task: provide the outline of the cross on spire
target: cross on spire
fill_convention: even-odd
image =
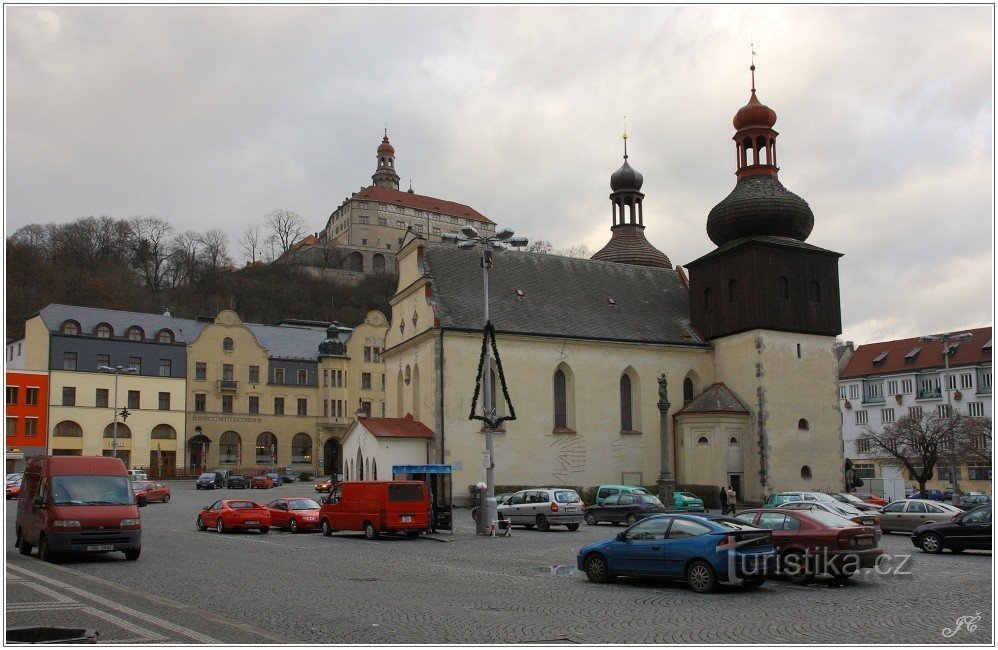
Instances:
[[[624,124],[623,140],[624,146],[624,157],[625,161],[628,157],[627,150],[627,138],[628,140],[626,121],[626,116],[627,115],[623,116]]]

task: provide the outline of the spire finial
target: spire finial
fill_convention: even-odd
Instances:
[[[384,132],[384,136],[386,140],[387,138],[387,122],[385,125]]]
[[[623,116],[624,124],[623,140],[624,146],[624,157],[625,161],[628,157],[627,150],[627,138],[628,140],[626,121],[626,116],[627,115]]]
[[[754,50],[754,43],[750,43],[751,59],[751,64],[750,68],[752,85],[751,90],[754,94],[756,92],[754,74],[756,68],[754,64],[754,58],[756,54]]]

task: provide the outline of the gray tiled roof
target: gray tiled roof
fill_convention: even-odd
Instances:
[[[316,359],[318,355],[318,347],[326,338],[326,329],[322,327],[274,326],[246,323],[247,327],[253,332],[262,346],[268,349],[271,357],[295,359]]]
[[[740,401],[724,383],[715,383],[707,388],[687,405],[678,412],[681,413],[728,412],[748,413],[748,407]]]
[[[572,338],[688,345],[707,345],[690,325],[688,292],[673,269],[622,264],[536,253],[507,251],[495,253],[493,266],[490,270],[490,318],[499,332]],[[479,252],[461,250],[450,244],[426,242],[424,246],[426,269],[433,282],[433,300],[438,306],[441,325],[444,329],[479,330],[483,327],[483,291]],[[517,297],[517,290],[523,291],[524,297]]]

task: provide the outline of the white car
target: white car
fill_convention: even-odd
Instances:
[[[148,480],[147,472],[140,470],[127,470],[127,474],[130,481],[143,481]]]

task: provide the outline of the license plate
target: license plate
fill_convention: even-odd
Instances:
[[[244,522],[248,525],[256,525],[260,523],[260,521],[256,520],[251,520]]]
[[[874,520],[872,519],[864,519],[863,522],[864,525],[871,525],[871,527],[874,523]]]
[[[874,546],[874,539],[867,537],[857,538],[857,544],[860,546]]]
[[[108,544],[106,545],[90,545],[86,546],[86,551],[112,551],[114,545]]]
[[[412,520],[412,516],[408,515],[405,515],[401,516],[401,521],[404,523],[410,523]]]

